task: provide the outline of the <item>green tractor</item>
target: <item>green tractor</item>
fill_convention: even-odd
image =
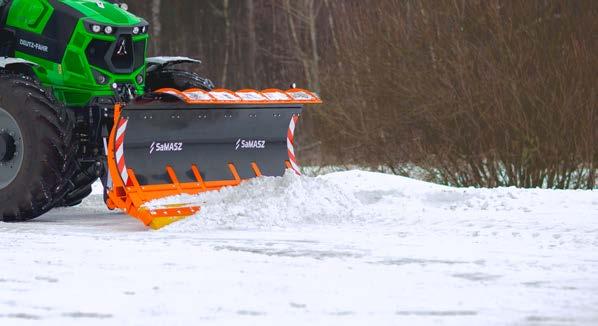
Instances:
[[[287,168],[297,169],[288,134],[289,120],[293,127],[303,103],[319,103],[316,96],[308,92],[233,92],[215,89],[211,81],[192,72],[176,69],[175,64],[200,62],[184,57],[146,57],[150,27],[147,21],[128,12],[126,4],[117,1],[95,0],[0,0],[0,221],[24,221],[40,216],[53,208],[78,205],[92,190],[92,184],[101,177],[105,187],[105,198],[109,208],[119,207],[131,214],[132,207],[121,207],[140,203],[135,198],[150,199],[174,194],[161,191],[152,197],[141,196],[137,190],[164,183],[169,190],[176,185],[178,193],[191,193],[235,184],[234,180],[246,179],[261,175],[282,175]],[[176,178],[172,166],[182,174]],[[124,139],[124,129],[128,124],[129,131]],[[114,178],[118,178],[119,188],[115,187]],[[230,174],[233,182],[224,181]],[[123,152],[127,154],[127,169]],[[199,161],[203,171],[196,168]],[[179,92],[190,89],[190,93]]]
[[[190,72],[172,69],[171,64],[197,61],[186,58],[146,58],[149,26],[146,21],[126,11],[126,5],[112,1],[50,0],[13,0],[2,3],[0,14],[0,219],[7,221],[19,221],[34,218],[54,207],[76,205],[91,192],[91,185],[103,173],[98,155],[102,152],[102,135],[109,131],[110,114],[117,98],[137,96],[158,88],[167,87],[182,89],[197,87],[209,90],[213,87],[210,81]]]

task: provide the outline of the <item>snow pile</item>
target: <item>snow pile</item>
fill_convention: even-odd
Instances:
[[[344,189],[337,184],[329,182],[322,178],[314,178],[298,176],[290,172],[281,177],[265,177],[250,180],[237,187],[229,187],[216,191],[200,194],[195,196],[181,195],[158,200],[148,203],[148,207],[156,207],[176,203],[193,203],[202,206],[201,212],[195,216],[171,225],[168,229],[174,231],[187,231],[196,228],[216,227],[221,228],[265,228],[323,224],[324,225],[359,222],[363,220],[353,212],[362,206],[350,189]]]
[[[581,204],[598,215],[598,196],[590,191],[557,191],[551,190],[504,188],[494,189],[454,188],[437,185],[402,177],[361,171],[333,173],[318,177],[298,176],[289,172],[283,177],[269,177],[250,180],[237,187],[231,187],[194,196],[182,195],[153,201],[147,206],[156,207],[176,203],[191,203],[202,207],[202,211],[195,216],[169,226],[166,230],[178,232],[195,231],[208,228],[249,229],[293,228],[309,225],[372,225],[406,228],[433,228],[455,224],[454,218],[458,218],[458,223],[466,223],[479,228],[486,221],[509,227],[512,214],[521,215],[520,219],[533,218],[539,214],[545,215],[543,224],[559,224],[561,219],[570,214],[568,208],[571,203]],[[581,219],[582,224],[588,221]]]

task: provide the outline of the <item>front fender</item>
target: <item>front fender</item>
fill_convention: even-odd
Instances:
[[[7,66],[14,65],[21,65],[34,66],[32,67],[38,66],[38,64],[24,59],[11,57],[0,57],[0,68],[6,68]]]
[[[187,63],[199,64],[202,61],[186,57],[178,56],[158,56],[156,57],[150,57],[146,59],[147,67],[147,71],[149,72],[157,70],[160,70],[172,65]]]

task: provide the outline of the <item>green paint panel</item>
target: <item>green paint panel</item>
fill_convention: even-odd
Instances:
[[[15,27],[38,34],[41,34],[47,22],[52,15],[53,9],[46,0],[13,0],[7,20],[7,25]]]

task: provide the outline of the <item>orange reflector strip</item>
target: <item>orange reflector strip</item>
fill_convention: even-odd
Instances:
[[[247,89],[234,92],[226,89],[216,89],[209,92],[195,88],[184,91],[177,90],[172,88],[163,88],[154,92],[158,93],[171,94],[190,104],[321,104],[322,100],[314,93],[303,89],[291,89],[284,91],[277,89],[268,89],[261,91]]]

